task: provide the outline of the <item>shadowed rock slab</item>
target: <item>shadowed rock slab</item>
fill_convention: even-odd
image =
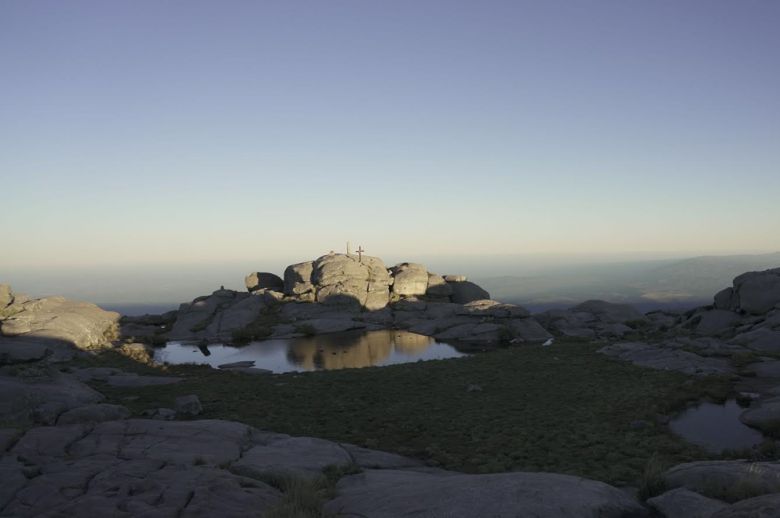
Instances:
[[[253,292],[262,289],[284,290],[284,281],[278,276],[272,273],[264,272],[253,272],[245,277],[245,284],[249,292]]]
[[[775,518],[780,516],[780,493],[775,493],[756,497],[740,501],[726,508],[711,515],[711,518]]]
[[[674,488],[682,487],[701,494],[726,494],[735,487],[742,485],[748,486],[755,491],[765,493],[773,493],[780,492],[780,462],[754,462],[743,460],[731,461],[702,461],[682,464],[675,466],[664,473],[663,477],[668,487]]]
[[[8,423],[31,424],[29,423],[53,424],[59,415],[70,409],[102,401],[104,396],[70,376],[66,375],[57,375],[51,378],[37,379],[26,379],[0,376],[0,419]]]
[[[93,423],[125,419],[129,417],[131,413],[126,407],[120,405],[106,404],[96,404],[79,407],[69,410],[60,415],[57,421],[58,425],[74,424],[81,423]]]
[[[303,477],[317,477],[325,467],[333,465],[347,465],[352,462],[352,458],[344,448],[335,443],[321,439],[305,437],[291,437],[274,441],[267,445],[256,446],[247,451],[240,460],[232,465],[231,469],[234,473],[255,478],[281,473]]]
[[[640,342],[630,342],[628,343],[619,343],[602,348],[597,352],[624,360],[639,366],[661,370],[673,370],[687,374],[700,376],[715,374],[729,374],[735,370],[727,359],[704,357],[687,351],[671,349],[659,346],[654,346]]]
[[[763,314],[773,309],[776,304],[780,303],[780,268],[776,268],[759,272],[748,272],[739,276],[734,279],[734,290],[738,296],[740,309],[752,314]]]
[[[351,457],[353,462],[362,468],[367,469],[390,469],[413,468],[425,466],[424,463],[418,460],[391,453],[367,449],[354,445],[343,443],[341,445]]]
[[[456,282],[448,282],[452,289],[452,294],[451,299],[453,303],[463,304],[474,301],[481,300],[490,299],[490,296],[488,292],[476,284],[468,281]]]
[[[219,465],[235,461],[240,457],[243,449],[251,445],[252,428],[239,423],[215,420],[185,421],[165,421],[138,419],[131,419],[123,421],[114,421],[99,424],[87,435],[70,446],[69,451],[72,456],[78,458],[96,455],[114,455],[123,458],[134,459],[138,458],[159,460],[172,464],[190,466],[197,462],[206,465]]]
[[[53,353],[52,349],[45,344],[25,341],[16,339],[11,339],[0,337],[0,365],[36,362],[42,360]]]
[[[738,324],[741,318],[738,314],[731,311],[716,309],[715,310],[707,311],[702,314],[699,322],[695,329],[697,333],[703,335],[717,335],[725,332],[733,328]]]
[[[780,425],[780,396],[760,401],[758,405],[747,410],[740,415],[740,420],[747,425],[761,430],[770,431],[777,429]],[[780,493],[780,488],[777,489]]]
[[[666,492],[661,495],[647,500],[648,505],[659,512],[665,518],[709,518],[716,512],[727,508],[730,506],[724,502],[706,497],[684,488],[679,488]]]
[[[647,516],[647,511],[627,494],[604,483],[565,475],[541,473],[510,473],[490,475],[440,474],[393,470],[369,470],[361,474],[345,477],[337,486],[337,497],[325,506],[326,510],[344,516],[360,516],[366,518],[392,518],[434,516],[453,518],[471,518],[481,516],[494,518],[547,516],[561,518],[598,517],[602,518]]]

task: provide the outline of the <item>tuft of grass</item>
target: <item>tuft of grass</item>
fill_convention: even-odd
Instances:
[[[643,501],[663,493],[669,489],[663,476],[664,472],[672,465],[668,462],[666,462],[658,456],[654,455],[647,460],[639,482],[638,497]]]
[[[342,466],[331,465],[325,468],[322,475],[310,479],[298,477],[283,473],[267,475],[259,479],[282,492],[283,497],[280,503],[268,512],[266,516],[272,518],[331,518],[331,514],[324,511],[323,507],[326,502],[334,497],[336,484],[343,476],[363,472],[358,466],[350,464]]]

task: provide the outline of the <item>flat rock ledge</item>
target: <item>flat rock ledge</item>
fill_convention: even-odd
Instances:
[[[391,517],[424,516],[473,517],[559,516],[644,517],[648,511],[625,492],[600,482],[565,475],[541,473],[512,473],[489,475],[468,475],[422,467],[419,462],[393,454],[320,439],[263,432],[241,423],[217,420],[169,421],[131,419],[89,424],[73,424],[31,428],[15,440],[4,441],[0,463],[0,515],[5,516],[199,516],[263,516],[282,500],[282,493],[262,481],[280,475],[308,478],[317,477],[328,466],[353,466],[364,471],[340,479],[336,496],[325,508],[339,516]],[[0,430],[0,436],[18,437],[18,431]]]

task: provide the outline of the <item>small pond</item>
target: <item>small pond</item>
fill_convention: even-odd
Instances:
[[[706,402],[690,408],[680,414],[669,423],[671,430],[689,442],[700,446],[713,453],[719,453],[727,449],[747,449],[759,444],[764,440],[764,436],[758,431],[743,424],[738,418],[744,410],[733,398],[722,404]]]
[[[465,356],[450,345],[438,342],[430,337],[404,331],[392,330],[375,331],[354,331],[321,335],[306,338],[276,339],[253,342],[244,346],[213,344],[206,346],[176,342],[170,342],[155,352],[155,361],[174,364],[189,363],[207,364],[216,367],[221,364],[250,360],[255,362],[255,367],[270,370],[276,373],[382,366],[428,360],[451,358]]]

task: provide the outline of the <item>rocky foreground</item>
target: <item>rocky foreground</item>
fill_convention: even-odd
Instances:
[[[629,491],[596,481],[553,473],[511,473],[471,475],[429,468],[412,459],[315,438],[281,435],[229,421],[197,420],[201,407],[196,395],[179,399],[175,408],[148,409],[148,419],[131,418],[128,408],[104,403],[105,396],[87,384],[98,380],[117,388],[178,383],[181,377],[143,376],[114,369],[78,368],[78,358],[94,348],[115,347],[138,361],[148,361],[147,345],[115,341],[120,316],[94,306],[57,297],[33,300],[0,285],[0,480],[0,516],[260,516],[277,512],[286,495],[274,481],[283,476],[309,482],[337,469],[343,474],[323,509],[338,516],[389,517],[412,516],[595,516],[736,517],[780,515],[780,462],[712,461],[680,464],[657,476],[662,493],[642,503]],[[746,424],[770,432],[780,428],[780,311],[780,269],[745,274],[716,296],[714,304],[682,314],[656,312],[643,315],[629,307],[598,301],[532,316],[522,308],[489,300],[470,285],[458,292],[465,278],[433,276],[422,267],[403,265],[387,270],[372,259],[335,255],[288,268],[284,280],[259,273],[249,277],[247,294],[223,290],[184,305],[177,313],[122,321],[125,336],[170,339],[217,339],[266,332],[265,336],[286,336],[361,328],[400,327],[439,338],[486,344],[538,342],[557,335],[604,341],[602,353],[649,368],[677,370],[691,375],[726,374],[755,402],[741,417]]]

